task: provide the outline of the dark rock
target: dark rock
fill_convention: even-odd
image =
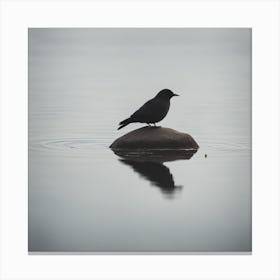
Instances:
[[[146,126],[130,132],[117,139],[111,144],[110,148],[114,150],[162,150],[181,150],[179,149],[197,150],[199,147],[195,140],[188,134],[179,132],[175,130],[169,128],[157,127],[152,127]]]
[[[144,162],[154,162],[161,163],[174,161],[179,160],[188,160],[192,158],[192,156],[198,151],[195,149],[188,150],[186,149],[155,149],[151,150],[147,149],[137,149],[133,150],[119,149],[112,150],[115,154],[123,159],[131,161]]]

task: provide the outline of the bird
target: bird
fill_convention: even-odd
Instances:
[[[172,92],[171,90],[167,89],[163,89],[153,98],[148,101],[135,112],[128,118],[120,122],[119,125],[118,130],[119,130],[124,127],[131,123],[135,123],[138,122],[143,123],[147,123],[150,127],[150,124],[154,124],[156,127],[156,123],[162,120],[167,114],[169,110],[170,104],[170,99],[175,96],[179,96],[179,95]]]

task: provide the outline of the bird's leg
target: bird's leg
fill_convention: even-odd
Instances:
[[[156,128],[160,128],[161,127],[155,124],[157,123],[154,123],[154,127]]]

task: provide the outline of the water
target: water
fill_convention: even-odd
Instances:
[[[251,252],[251,34],[249,29],[29,29],[29,244],[29,251],[37,252]],[[187,159],[167,156],[163,159],[129,157],[122,158],[109,149],[110,144],[118,137],[143,125],[132,124],[121,130],[116,130],[118,122],[126,118],[147,100],[166,87],[181,95],[171,100],[171,109],[160,125],[191,134],[200,146],[199,150]]]

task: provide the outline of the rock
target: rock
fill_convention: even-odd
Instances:
[[[197,152],[197,149],[162,149],[155,149],[151,150],[147,149],[137,149],[133,150],[119,149],[113,149],[113,151],[116,155],[125,160],[132,161],[143,162],[150,162],[161,163],[174,161],[179,160],[187,160],[191,159],[193,155]]]
[[[176,150],[180,149],[197,150],[199,147],[195,140],[188,134],[179,132],[175,130],[169,128],[157,127],[152,127],[146,126],[130,132],[117,139],[111,144],[110,148],[113,150],[141,150],[145,149],[150,150]]]

